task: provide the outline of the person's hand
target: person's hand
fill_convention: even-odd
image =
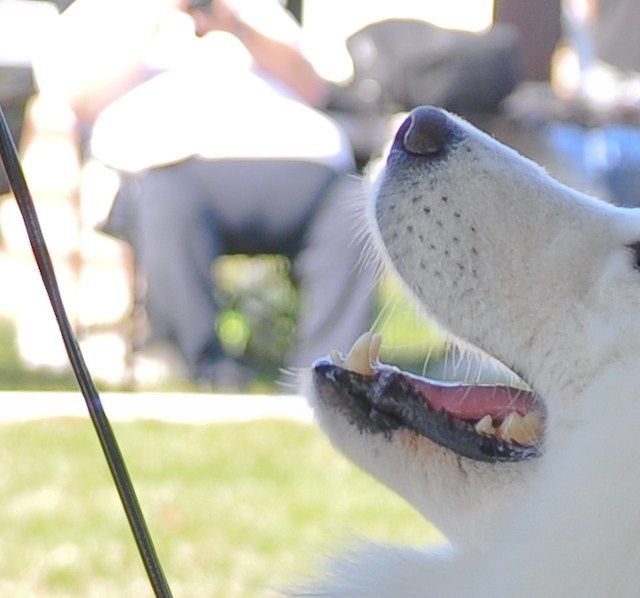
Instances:
[[[223,0],[212,0],[209,10],[202,10],[194,7],[188,3],[186,9],[194,21],[196,34],[200,36],[212,31],[223,31],[236,34],[240,27],[240,21],[235,11]]]

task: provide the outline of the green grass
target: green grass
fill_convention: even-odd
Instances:
[[[184,426],[150,423],[124,424],[115,426],[160,556],[175,595],[189,597],[210,596],[268,596],[268,588],[291,584],[310,572],[321,555],[333,552],[358,537],[422,544],[439,539],[437,532],[399,499],[340,457],[314,427],[291,423],[263,422],[206,426]],[[0,426],[0,596],[147,596],[150,591],[114,489],[89,422],[75,420],[56,420]]]

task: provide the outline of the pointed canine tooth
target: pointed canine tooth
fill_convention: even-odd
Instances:
[[[477,433],[482,434],[492,435],[496,432],[493,424],[492,416],[487,414],[482,418],[475,424],[475,429]]]
[[[343,366],[347,369],[365,376],[370,376],[374,374],[369,359],[372,336],[372,332],[366,332],[355,342],[345,360]]]
[[[368,355],[369,363],[372,365],[379,362],[379,357],[380,349],[382,341],[382,336],[379,332],[372,335],[369,347]]]
[[[537,440],[540,424],[540,416],[535,413],[530,413],[523,417],[516,412],[512,412],[504,419],[498,430],[499,435],[506,440],[514,440],[520,444],[525,445],[533,444]],[[527,420],[525,417],[532,416]]]
[[[329,357],[331,361],[334,365],[341,366],[344,364],[344,360],[343,356],[339,351],[335,350],[334,350],[329,353]]]

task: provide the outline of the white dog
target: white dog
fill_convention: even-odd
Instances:
[[[620,209],[587,197],[556,182],[535,165],[458,118],[435,108],[416,108],[397,133],[369,207],[371,226],[382,252],[420,304],[455,337],[497,358],[527,383],[528,389],[470,384],[444,384],[414,376],[377,361],[380,338],[367,333],[346,356],[336,353],[313,364],[310,393],[318,420],[335,445],[360,466],[395,490],[444,531],[452,545],[448,555],[397,547],[372,547],[334,560],[323,579],[308,589],[313,595],[343,597],[508,597],[640,596],[640,210]]]

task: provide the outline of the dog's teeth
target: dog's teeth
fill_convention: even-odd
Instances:
[[[498,429],[498,432],[501,438],[505,440],[514,440],[519,442],[522,435],[522,423],[523,417],[516,412],[512,412],[506,416]]]
[[[369,347],[368,355],[369,363],[373,365],[379,362],[379,356],[382,340],[382,336],[379,332],[372,335]]]
[[[511,412],[503,421],[498,430],[498,434],[505,440],[513,440],[522,445],[531,445],[537,440],[540,428],[540,418],[539,414],[532,412],[523,417],[515,412]]]
[[[377,357],[381,340],[379,335],[366,332],[355,342],[343,363],[344,368],[368,377],[374,374],[370,356],[373,354]]]
[[[531,436],[533,442],[540,436],[542,423],[540,414],[536,412],[528,412],[523,419],[523,426]]]
[[[335,350],[334,350],[330,352],[329,357],[331,361],[334,365],[341,366],[343,366],[344,362],[344,360],[343,356],[339,351]]]
[[[475,429],[478,434],[494,435],[495,429],[493,425],[493,421],[491,415],[487,414],[475,424]]]

